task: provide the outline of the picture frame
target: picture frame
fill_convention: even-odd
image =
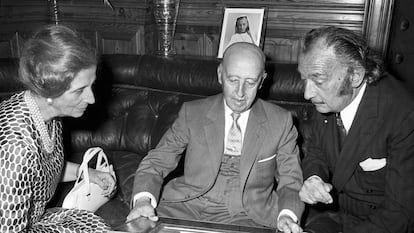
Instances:
[[[262,48],[263,34],[264,34],[265,8],[224,8],[224,14],[218,52],[217,58],[222,58],[224,52],[227,47],[233,43],[243,41],[253,43]],[[247,23],[248,27],[245,27]]]

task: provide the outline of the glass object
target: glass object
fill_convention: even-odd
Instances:
[[[158,44],[156,54],[163,56],[172,56],[176,54],[174,47],[174,37],[179,7],[180,0],[153,0],[154,8],[154,15],[157,28]]]
[[[48,6],[50,7],[51,15],[51,21],[54,23],[52,24],[58,25],[60,21],[59,17],[59,13],[58,4],[57,0],[48,0],[48,2],[52,5]]]

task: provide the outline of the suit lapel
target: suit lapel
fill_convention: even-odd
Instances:
[[[208,157],[213,166],[211,166],[213,176],[217,175],[219,167],[221,162],[224,149],[224,130],[225,126],[224,113],[224,103],[222,93],[214,99],[210,109],[207,114],[203,123],[204,127],[205,136],[207,144],[207,146],[211,156]]]
[[[242,190],[245,183],[256,158],[258,155],[264,141],[264,138],[267,136],[265,124],[267,121],[266,115],[263,108],[263,106],[258,99],[252,107],[249,117],[243,142],[243,146],[242,153],[240,160],[240,170],[241,186]]]
[[[378,116],[379,93],[378,86],[368,86],[365,92],[356,114],[349,132],[344,142],[343,147],[338,159],[333,177],[333,183],[337,190],[341,191],[346,183],[352,175],[361,159],[361,156],[364,156],[367,148],[374,135],[380,120]]]

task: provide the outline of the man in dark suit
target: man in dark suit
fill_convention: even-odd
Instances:
[[[336,210],[319,213],[310,216],[305,228],[310,232],[379,233],[383,232],[394,233],[404,233],[413,231],[414,213],[414,129],[414,100],[410,93],[401,86],[397,80],[383,71],[381,61],[368,48],[362,37],[349,30],[332,27],[323,27],[309,32],[305,37],[303,49],[300,56],[298,69],[305,84],[304,96],[314,104],[317,111],[312,128],[312,133],[306,144],[306,152],[302,164],[305,182],[300,192],[301,200],[310,204],[337,206]],[[315,213],[312,207],[310,213]]]
[[[297,132],[292,123],[292,118],[289,112],[275,105],[256,98],[256,94],[266,77],[264,67],[265,57],[263,53],[256,45],[240,42],[232,45],[226,49],[222,62],[217,69],[218,81],[222,86],[223,93],[200,100],[184,103],[176,120],[160,141],[156,148],[150,151],[140,164],[135,177],[133,192],[133,207],[127,219],[131,219],[143,216],[153,220],[157,220],[154,210],[161,216],[254,226],[266,226],[276,228],[285,232],[303,232],[298,223],[304,208],[304,203],[300,201],[298,193],[302,185],[302,175],[297,144]],[[184,165],[184,175],[172,180],[161,189],[165,176],[175,168],[184,150],[186,150]],[[277,186],[275,191],[275,181],[277,181]]]

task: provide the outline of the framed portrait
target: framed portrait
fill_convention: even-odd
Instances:
[[[257,46],[261,46],[262,36],[264,29],[265,8],[225,8],[220,39],[218,54],[217,58],[222,58],[225,50],[228,46],[236,42],[248,42],[256,44]]]

